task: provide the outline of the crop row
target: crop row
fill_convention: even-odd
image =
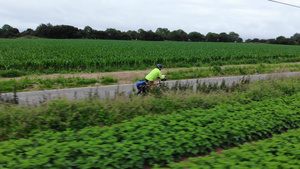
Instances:
[[[0,70],[15,69],[29,71],[35,71],[45,73],[50,73],[60,71],[96,71],[131,70],[142,69],[154,67],[157,63],[161,63],[167,67],[198,66],[214,64],[235,64],[277,62],[277,63],[288,62],[294,62],[299,61],[300,50],[298,46],[259,44],[225,43],[207,43],[199,42],[195,43],[175,42],[155,42],[133,41],[82,40],[65,40],[43,39],[0,39]]]
[[[190,156],[208,153],[219,147],[227,148],[233,146],[239,145],[247,141],[252,140],[262,139],[276,133],[281,133],[288,129],[292,129],[300,126],[300,116],[299,112],[300,98],[300,94],[296,94],[292,96],[252,103],[245,105],[238,104],[218,106],[210,110],[196,109],[175,113],[163,116],[152,116],[138,117],[130,121],[108,127],[88,127],[79,131],[71,130],[63,132],[41,132],[28,139],[11,140],[0,143],[0,168],[107,168],[142,168],[146,165],[150,165],[159,164],[163,165],[180,159],[185,156]]]
[[[203,168],[207,169],[222,168],[233,168],[240,169],[244,168],[271,169],[277,168],[288,169],[299,169],[300,162],[300,130],[289,130],[288,133],[274,135],[271,139],[261,140],[257,142],[250,143],[246,143],[238,148],[231,149],[222,151],[222,154],[216,153],[211,153],[209,156],[193,158],[189,158],[189,162],[174,163],[170,164],[168,168],[177,169],[198,169]]]

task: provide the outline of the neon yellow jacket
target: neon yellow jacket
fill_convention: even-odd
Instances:
[[[161,71],[157,68],[154,69],[144,78],[149,81],[153,81],[159,77],[161,79],[163,79]]]

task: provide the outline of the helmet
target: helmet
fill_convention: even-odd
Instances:
[[[162,68],[162,64],[157,64],[157,68]]]

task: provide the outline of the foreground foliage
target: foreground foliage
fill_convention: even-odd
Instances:
[[[199,109],[195,109],[173,113],[163,116],[148,116],[135,118],[130,122],[126,122],[108,127],[88,127],[78,131],[74,130],[70,130],[63,132],[41,132],[28,139],[11,140],[0,143],[0,168],[125,168],[143,168],[144,165],[165,164],[180,159],[185,156],[190,156],[207,153],[212,151],[218,147],[226,148],[239,145],[247,141],[261,139],[268,137],[273,134],[281,133],[288,129],[296,128],[300,126],[300,116],[299,112],[300,98],[300,94],[294,94],[296,95],[255,102],[245,105],[238,103],[231,105],[223,105],[207,110]]]
[[[247,104],[253,101],[259,101],[288,95],[292,95],[300,91],[300,80],[298,77],[288,78],[276,78],[263,81],[244,82],[228,88],[223,85],[217,87],[213,85],[201,85],[197,86],[197,92],[190,91],[188,86],[176,86],[180,91],[172,91],[168,90],[164,92],[144,97],[130,96],[132,97],[122,96],[112,99],[100,100],[96,98],[90,98],[87,100],[74,101],[63,99],[54,100],[49,103],[45,103],[38,107],[9,105],[3,104],[0,107],[0,140],[2,140],[19,137],[30,137],[34,131],[49,130],[60,131],[64,131],[69,128],[76,129],[81,129],[88,126],[97,126],[110,125],[123,122],[125,120],[129,120],[139,116],[150,115],[163,115],[172,113],[181,110],[188,110],[194,108],[210,109],[218,105],[239,103],[243,104]]]
[[[206,168],[204,169],[225,168],[243,168],[272,169],[276,168],[289,169],[298,169],[300,164],[300,129],[296,130],[290,130],[286,133],[278,135],[274,135],[271,139],[262,140],[257,142],[247,143],[237,148],[221,151],[224,154],[212,153],[208,156],[195,158],[189,158],[189,162],[174,163],[170,164],[168,168],[177,169],[187,169],[185,168],[193,169]]]

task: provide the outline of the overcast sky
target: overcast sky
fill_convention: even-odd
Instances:
[[[133,30],[137,31],[141,29],[154,31],[158,28],[167,28],[171,31],[181,29],[188,33],[195,31],[205,35],[209,32],[218,33],[226,33],[233,32],[238,33],[243,40],[256,38],[263,39],[275,38],[279,36],[291,37],[296,33],[300,33],[300,8],[294,7],[272,2],[267,0],[0,0],[0,27],[6,24],[19,29],[20,33],[28,28],[34,29],[41,24],[51,23],[53,25],[70,25],[82,29],[86,26],[90,26],[94,29],[99,30],[105,30],[108,28],[114,28],[121,31]],[[279,0],[282,2],[300,6],[300,0]]]

